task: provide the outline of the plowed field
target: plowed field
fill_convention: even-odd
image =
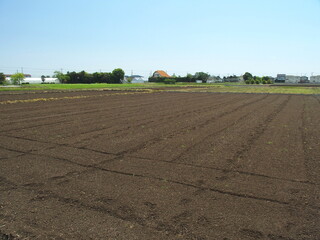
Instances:
[[[216,239],[227,240],[250,239],[283,240],[320,239],[320,96],[251,94],[234,94],[171,92],[82,91],[78,92],[24,93],[0,93],[0,239],[140,239]]]

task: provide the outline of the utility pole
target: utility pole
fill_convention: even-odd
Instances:
[[[21,73],[23,73],[23,67],[21,67]]]

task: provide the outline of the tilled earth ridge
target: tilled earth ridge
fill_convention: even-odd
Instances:
[[[62,98],[57,101],[18,102],[0,105],[0,216],[0,239],[225,239],[256,239],[281,240],[320,239],[320,188],[319,114],[320,96],[249,94],[174,93],[163,92],[124,94],[113,92],[92,91],[88,92],[20,94],[16,99],[8,93],[0,97],[0,101],[45,98]],[[68,98],[84,95],[89,98]]]

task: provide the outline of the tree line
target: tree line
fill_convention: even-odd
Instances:
[[[72,71],[74,72],[68,72],[65,74],[59,71],[55,71],[53,77],[56,77],[62,83],[114,83],[116,84],[121,83],[124,78],[125,73],[124,72],[121,68],[116,68],[118,69],[115,69],[111,72],[100,72],[88,73],[84,71],[78,72]]]
[[[243,78],[246,84],[272,84],[273,82],[272,78],[271,78],[268,76],[259,77],[257,76],[253,76],[251,73],[247,72],[243,75]]]
[[[203,81],[201,82],[206,83],[210,76],[208,73],[202,72],[197,72],[193,75],[191,74],[187,74],[187,75],[183,77],[174,75],[170,77],[149,77],[148,81],[151,82],[165,83],[184,82],[195,82],[198,80]]]
[[[115,84],[122,83],[123,80],[125,75],[124,71],[120,68],[116,68],[118,69],[115,69],[111,72],[102,72],[88,73],[84,71],[79,72],[71,71],[73,72],[68,72],[65,74],[59,71],[55,71],[53,77],[58,79],[61,83],[113,83]],[[17,73],[12,75],[11,76],[11,82],[16,85],[18,85],[22,83],[25,79],[25,77],[23,73]],[[4,74],[0,72],[0,84],[5,84],[6,82],[6,78]],[[44,74],[41,78],[41,79],[43,83],[45,82],[45,78]]]
[[[25,77],[23,73],[18,73],[11,75],[11,82],[15,85],[20,85],[23,81]],[[3,85],[8,83],[7,79],[6,81],[6,76],[2,73],[0,73],[0,85]]]

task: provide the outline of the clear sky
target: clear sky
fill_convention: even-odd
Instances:
[[[35,77],[44,74],[52,75],[54,70],[73,71],[84,70],[88,72],[109,71],[119,67],[125,70],[126,74],[138,74],[148,77],[151,72],[159,69],[180,75],[202,71],[215,75],[242,74],[247,71],[257,75],[274,75],[278,73],[297,74],[320,74],[320,0],[148,0],[0,0],[0,72],[13,73],[23,68],[24,73],[30,73]]]

